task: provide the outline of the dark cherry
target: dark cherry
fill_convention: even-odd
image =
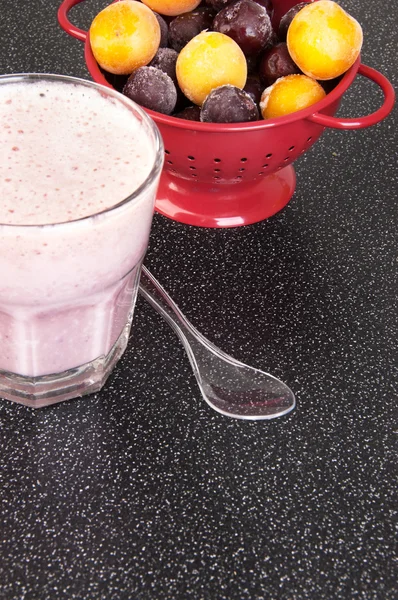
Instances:
[[[273,31],[271,36],[266,46],[262,49],[261,53],[253,55],[247,56],[246,57],[247,66],[249,75],[257,75],[262,54],[267,50],[271,48],[279,42],[278,38],[274,31]]]
[[[278,36],[281,41],[286,40],[287,32],[291,22],[296,14],[309,3],[307,2],[300,2],[294,6],[284,14],[280,21],[278,32]]]
[[[257,75],[258,71],[259,61],[259,57],[262,55],[254,55],[252,56],[246,56],[247,68],[248,75]]]
[[[172,79],[175,84],[177,84],[176,69],[176,65],[178,54],[174,49],[170,48],[159,48],[159,49],[155,56],[148,65],[159,69],[164,72]]]
[[[327,94],[331,92],[338,84],[341,80],[344,75],[343,73],[343,75],[333,79],[329,80],[319,81],[319,82],[322,86]]]
[[[214,89],[209,94],[202,105],[200,117],[202,122],[223,123],[230,123],[254,121],[259,119],[259,114],[257,106],[249,94],[242,90],[234,86],[227,84]]]
[[[255,55],[265,48],[273,37],[273,30],[270,18],[265,8],[251,0],[238,0],[220,11],[216,16],[213,22],[213,29],[230,37],[239,45],[246,57]]]
[[[178,16],[173,19],[169,25],[169,45],[178,52],[194,37],[204,30],[212,28],[212,23],[216,12],[210,7],[204,6]]]
[[[205,0],[205,4],[217,12],[221,10],[227,6],[229,4],[236,0]]]
[[[200,121],[200,114],[201,110],[199,106],[193,105],[195,106],[189,106],[185,108],[181,111],[177,113],[174,114],[175,117],[187,120],[196,121]]]
[[[119,92],[122,92],[123,88],[126,83],[128,76],[124,75],[119,75],[113,74],[103,69],[101,69],[101,71],[108,83],[113,87]]]
[[[258,73],[262,83],[266,86],[272,85],[278,78],[293,74],[297,74],[301,72],[290,56],[285,42],[282,42],[264,52],[259,64]]]
[[[254,1],[258,4],[264,7],[267,11],[270,17],[272,17],[273,11],[273,7],[272,0],[252,0]]]
[[[169,30],[168,25],[164,18],[160,15],[158,13],[154,12],[155,15],[158,21],[160,28],[161,36],[160,43],[159,47],[167,47],[169,44]]]
[[[159,69],[151,66],[146,66],[138,69],[129,77],[123,89],[123,94],[140,105],[144,107],[163,114],[171,114],[174,110],[177,100],[177,92],[175,84],[169,76]]]
[[[258,77],[253,75],[247,77],[246,83],[243,89],[253,100],[257,104],[259,104],[261,99],[261,95],[263,91],[264,87],[261,83]]]

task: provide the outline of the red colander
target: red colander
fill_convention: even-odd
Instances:
[[[296,177],[292,163],[317,141],[325,127],[344,129],[359,129],[373,125],[384,119],[392,111],[395,96],[393,87],[381,73],[361,63],[359,57],[356,62],[345,74],[333,90],[321,101],[305,109],[277,119],[239,124],[216,124],[188,121],[146,110],[158,126],[163,138],[166,156],[156,203],[156,211],[178,222],[207,227],[232,227],[249,224],[263,220],[278,212],[288,203],[294,192]],[[367,77],[380,87],[384,95],[383,106],[370,115],[354,119],[334,118],[344,94],[358,74]],[[85,42],[85,58],[88,70],[95,82],[111,87],[95,60],[91,50],[88,33],[72,25],[68,18],[69,9],[84,0],[64,0],[58,11],[58,19],[62,28],[73,37]],[[299,0],[273,0],[274,9],[273,22],[276,27],[281,17]]]

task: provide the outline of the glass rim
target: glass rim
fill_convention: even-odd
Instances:
[[[0,75],[0,85],[6,83],[22,82],[28,80],[35,81],[57,81],[91,88],[122,103],[128,108],[133,109],[136,113],[149,128],[153,135],[155,157],[150,171],[142,183],[130,194],[115,204],[109,207],[89,215],[70,220],[53,223],[41,223],[28,224],[18,223],[8,224],[0,222],[0,228],[27,228],[31,229],[38,228],[53,228],[77,224],[110,213],[130,203],[140,196],[144,190],[148,187],[155,181],[162,169],[164,160],[164,147],[162,138],[159,130],[155,122],[145,111],[142,107],[119,92],[113,89],[89,80],[68,75],[44,73],[16,73],[14,74],[4,74]]]

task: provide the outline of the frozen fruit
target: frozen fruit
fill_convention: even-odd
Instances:
[[[321,80],[320,83],[327,94],[334,90],[334,89],[342,79],[343,75],[333,79],[325,80]]]
[[[160,26],[153,12],[143,4],[134,0],[122,0],[106,7],[94,18],[89,31],[90,44],[94,56],[99,65],[108,72],[119,75],[129,74],[136,69],[149,63],[158,50],[160,39]]]
[[[258,77],[253,75],[249,75],[247,79],[246,83],[243,89],[246,93],[250,95],[253,100],[256,104],[259,104],[261,97],[262,92],[264,88],[263,87]]]
[[[273,36],[273,29],[269,15],[264,7],[251,0],[238,0],[218,12],[213,22],[213,29],[230,37],[238,44],[246,56],[251,56],[259,54],[261,50],[267,46]]]
[[[245,86],[247,75],[247,64],[244,54],[236,42],[229,37],[218,32],[204,32],[197,35],[183,48],[178,57],[176,67],[178,83],[182,91],[193,103],[201,105],[212,89],[226,84],[230,84],[240,88]]]
[[[339,76],[351,67],[359,55],[363,39],[362,29],[357,21],[332,0],[319,0],[314,3],[308,4],[297,13],[290,24],[287,34],[287,44],[291,57],[304,74],[319,80],[328,80]]]
[[[287,75],[300,73],[300,70],[289,55],[286,43],[282,42],[264,52],[261,59],[258,69],[259,76],[264,85],[268,86],[273,84],[278,79]]]
[[[267,11],[270,16],[272,16],[273,12],[273,7],[272,0],[252,0],[254,1],[258,4],[264,7]]]
[[[123,94],[142,106],[151,110],[165,114],[171,114],[174,110],[177,100],[177,90],[171,78],[161,70],[154,67],[146,66],[138,69],[129,77],[123,89]]]
[[[183,110],[179,112],[174,115],[175,117],[187,120],[196,121],[200,121],[200,114],[201,110],[199,106],[195,105],[191,106],[189,106],[184,108]]]
[[[325,91],[319,83],[313,79],[301,74],[294,74],[278,79],[275,83],[264,90],[262,94],[260,105],[261,112],[264,119],[276,118],[305,108],[323,99],[326,95]]]
[[[110,73],[106,71],[103,71],[104,76],[107,82],[118,91],[121,92],[127,80],[129,75],[117,75]]]
[[[307,2],[299,2],[285,13],[282,17],[279,24],[278,33],[278,37],[280,41],[285,41],[286,39],[287,32],[291,22],[296,14],[303,8],[307,5]]]
[[[201,0],[142,0],[142,2],[154,11],[162,15],[171,16],[176,16],[183,13],[188,12],[196,8],[200,4]]]
[[[258,70],[259,61],[259,57],[257,54],[256,56],[252,56],[246,57],[247,66],[248,72],[248,74],[252,75],[256,75]]]
[[[258,120],[259,114],[257,107],[251,96],[239,88],[231,85],[224,85],[212,90],[205,100],[201,109],[200,118],[202,122],[225,123],[247,122],[251,121]]]
[[[169,41],[169,32],[168,25],[166,21],[162,16],[155,12],[154,13],[158,21],[160,28],[161,35],[159,47],[168,47]]]
[[[170,48],[159,48],[159,49],[152,61],[148,64],[161,70],[167,74],[171,78],[175,84],[177,83],[176,74],[176,64],[178,56],[178,53],[174,50]]]
[[[169,40],[170,46],[178,52],[194,37],[204,30],[211,28],[215,12],[209,7],[199,7],[193,11],[177,16],[170,22],[169,29]]]
[[[206,4],[217,12],[219,11],[229,4],[235,0],[205,0]]]

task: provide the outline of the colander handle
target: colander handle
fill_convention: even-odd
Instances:
[[[384,100],[383,104],[379,109],[367,116],[356,118],[340,118],[322,114],[317,112],[307,117],[311,121],[323,126],[340,129],[359,129],[371,126],[383,120],[391,111],[394,105],[395,97],[394,88],[386,77],[376,70],[363,64],[359,65],[358,73],[369,79],[378,85],[381,89],[384,95]]]
[[[75,26],[70,22],[68,17],[68,13],[72,7],[84,0],[64,0],[60,6],[57,15],[60,26],[70,35],[84,42],[87,36],[87,32]]]

